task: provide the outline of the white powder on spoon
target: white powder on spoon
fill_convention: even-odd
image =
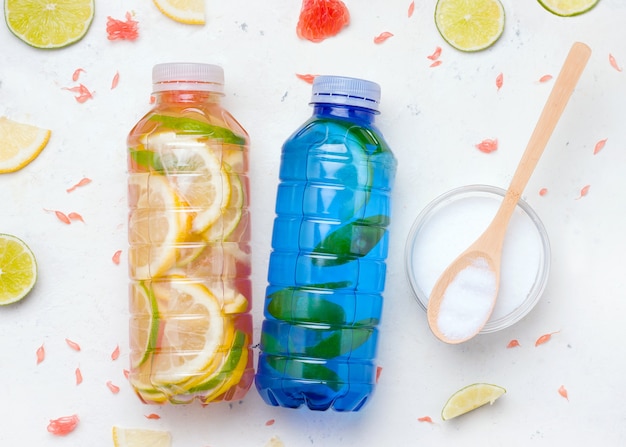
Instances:
[[[496,293],[496,277],[485,258],[478,258],[468,266],[460,271],[448,286],[444,293],[440,306],[437,323],[441,333],[449,340],[464,340],[476,334],[487,321],[493,305]]]

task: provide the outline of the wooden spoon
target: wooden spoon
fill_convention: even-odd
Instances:
[[[484,327],[494,308],[499,286],[502,248],[504,239],[511,216],[528,181],[582,73],[591,53],[590,47],[577,41],[572,47],[559,74],[498,211],[486,230],[446,268],[435,284],[430,295],[427,308],[428,323],[433,333],[442,341],[453,344],[460,343],[473,337]],[[455,308],[459,300],[474,299],[473,303],[461,302],[462,305]],[[447,327],[442,329],[441,324]]]

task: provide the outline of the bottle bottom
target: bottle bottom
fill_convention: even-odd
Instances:
[[[271,377],[257,374],[255,378],[256,387],[263,400],[269,405],[287,408],[298,408],[305,406],[314,411],[325,411],[329,409],[339,412],[355,412],[360,410],[370,398],[374,390],[374,385],[367,383],[356,383],[344,384],[337,392],[323,381],[300,380],[291,378]]]

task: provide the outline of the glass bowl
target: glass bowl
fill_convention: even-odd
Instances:
[[[416,219],[410,230],[405,249],[405,264],[411,286],[419,304],[426,312],[430,291],[445,268],[487,228],[501,203],[506,191],[497,187],[485,185],[470,185],[454,189],[439,196],[423,209]],[[539,217],[527,203],[520,199],[510,221],[503,245],[500,288],[492,315],[480,333],[491,333],[511,326],[530,312],[542,295],[549,275],[551,251],[547,233]]]

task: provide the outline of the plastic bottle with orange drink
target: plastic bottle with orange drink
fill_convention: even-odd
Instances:
[[[222,67],[206,64],[177,63],[156,65],[152,72],[154,106],[133,128],[128,137],[128,165],[130,313],[130,381],[139,398],[146,403],[188,403],[197,399],[204,403],[242,398],[250,387],[254,375],[251,346],[252,330],[250,264],[250,233],[248,165],[249,138],[244,129],[220,103],[223,94],[224,76]]]

